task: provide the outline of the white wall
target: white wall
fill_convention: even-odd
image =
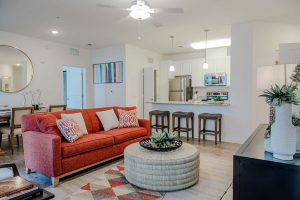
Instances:
[[[277,51],[280,43],[300,42],[300,26],[296,25],[259,22],[248,22],[250,23],[236,24],[232,26],[231,68],[231,86],[230,90],[231,98],[231,112],[235,119],[230,122],[236,125],[235,132],[231,133],[242,142],[252,133],[259,124],[264,123],[268,123],[269,117],[269,107],[262,98],[258,96],[262,93],[257,88],[257,68],[263,66],[272,64],[279,59]]]
[[[62,66],[65,65],[83,67],[87,68],[87,90],[87,106],[89,107],[93,105],[92,96],[92,86],[90,58],[90,51],[86,49],[74,47],[80,50],[80,56],[75,56],[70,54],[69,51],[70,46],[24,36],[0,31],[0,44],[10,45],[18,48],[22,50],[31,58],[34,68],[34,75],[32,83],[24,90],[18,93],[8,94],[4,93],[0,93],[0,105],[23,106],[23,97],[19,94],[33,90],[42,89],[42,95],[41,102],[46,105],[51,104],[64,104],[63,93],[63,79]]]
[[[279,44],[284,43],[300,43],[300,26],[298,25],[286,24],[272,23],[258,22],[254,22],[253,25],[253,68],[252,75],[253,79],[252,98],[253,116],[252,129],[256,127],[261,123],[268,123],[269,115],[269,106],[265,103],[264,98],[258,97],[261,93],[257,88],[255,83],[257,83],[257,68],[263,66],[274,64],[279,58]]]
[[[114,46],[96,49],[92,51],[91,60],[92,58],[92,64],[106,63],[111,62],[119,61],[123,61],[123,83],[100,84],[96,84],[93,86],[94,98],[94,107],[117,106],[126,106],[126,77],[125,72],[127,71],[126,67],[127,65],[125,51],[125,45],[120,45],[118,46]]]
[[[126,68],[127,66],[126,75],[126,105],[129,106],[133,106],[133,105],[138,107],[138,113],[139,117],[143,117],[143,76],[142,71],[143,73],[143,68],[148,67],[152,67],[155,69],[157,69],[159,65],[159,60],[161,59],[161,55],[152,51],[144,49],[131,45],[126,44]]]

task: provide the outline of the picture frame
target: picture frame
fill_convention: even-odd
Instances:
[[[101,63],[97,64],[93,64],[93,83],[96,84],[116,83],[123,83],[123,61],[117,61],[115,62]]]

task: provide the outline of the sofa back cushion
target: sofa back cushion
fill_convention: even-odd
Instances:
[[[49,134],[58,135],[56,136],[62,137],[62,136],[56,124],[57,118],[52,114],[50,113],[48,114],[49,113],[42,115],[37,115],[36,118],[37,124],[41,132]]]
[[[85,109],[85,111],[88,115],[92,125],[91,124],[92,128],[92,131],[89,133],[93,133],[97,132],[105,130],[104,129],[102,124],[97,116],[97,112],[105,111],[110,110],[115,108],[113,107],[105,107],[103,108],[99,108]]]
[[[81,113],[85,123],[86,128],[89,134],[90,133],[92,132],[92,123],[90,118],[87,112],[85,111],[88,109],[79,110],[81,109],[75,109],[73,110],[69,110],[58,112],[52,112],[50,113],[54,115],[58,118],[56,119],[61,119],[61,115],[62,113],[65,114],[70,114]]]
[[[51,112],[51,114],[55,116],[57,119],[61,119],[61,113],[65,113],[70,114],[81,112],[85,122],[86,127],[88,131],[88,133],[93,133],[97,132],[102,131],[104,130],[103,126],[100,121],[96,114],[96,112],[98,112],[113,109],[118,118],[119,118],[118,111],[118,109],[127,110],[132,110],[137,108],[134,106],[132,107],[111,107],[97,108],[85,109],[81,110],[79,109],[73,110],[69,110],[58,112]],[[23,115],[21,120],[22,132],[30,131],[34,131],[41,132],[41,131],[37,123],[36,117],[39,115],[45,115],[45,113],[38,113],[34,114],[28,115]]]
[[[118,110],[122,110],[127,111],[136,110],[137,109],[136,106],[122,107],[116,106],[118,107],[114,107],[114,111],[118,118],[119,120],[119,114]]]
[[[31,131],[33,131],[40,132],[40,131],[39,127],[37,123],[36,116],[40,115],[44,115],[44,113],[39,113],[35,114],[30,114],[22,115],[21,120],[21,126],[22,132]]]

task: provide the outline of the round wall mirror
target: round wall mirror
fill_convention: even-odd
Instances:
[[[5,45],[0,45],[0,92],[13,93],[18,92],[24,89],[31,83],[33,76],[33,66],[31,61],[29,57],[22,51],[18,49],[11,46]]]

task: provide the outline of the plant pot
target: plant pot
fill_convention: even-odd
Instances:
[[[300,127],[296,127],[296,152],[299,153],[300,153]]]
[[[264,150],[267,152],[272,153],[271,144],[271,138],[265,138],[264,141]]]
[[[293,156],[296,152],[296,128],[293,126],[292,121],[292,105],[290,104],[284,104],[276,107],[276,120],[274,124],[272,125],[271,142],[271,148],[273,152],[273,157],[274,157],[281,160],[293,160]]]

